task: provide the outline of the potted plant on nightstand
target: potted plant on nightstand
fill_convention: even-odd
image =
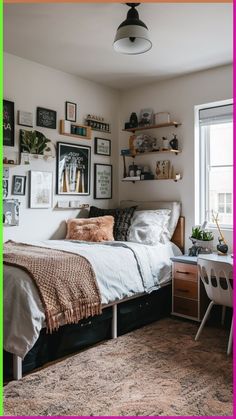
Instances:
[[[192,233],[190,238],[191,242],[192,240],[193,246],[190,250],[190,254],[193,256],[199,255],[197,254],[201,253],[212,253],[213,247],[213,243],[214,237],[211,231],[208,231],[201,228],[201,226],[196,226],[192,228]]]

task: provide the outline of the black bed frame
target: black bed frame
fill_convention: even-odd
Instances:
[[[42,329],[39,337],[33,348],[29,351],[22,363],[22,372],[25,374],[48,363],[56,360],[70,354],[75,353],[81,350],[97,343],[112,338],[112,323],[114,314],[112,306],[103,308],[102,314],[81,321],[77,324],[61,326],[58,331],[51,334],[46,334],[46,329]],[[117,304],[117,336],[124,334],[169,315],[171,311],[171,285],[167,285],[160,289],[151,293],[135,298]],[[3,355],[4,365],[4,381],[13,379],[13,355],[5,350]]]

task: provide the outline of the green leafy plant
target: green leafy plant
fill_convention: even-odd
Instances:
[[[45,137],[41,132],[37,131],[32,131],[22,130],[21,144],[21,148],[23,152],[27,152],[31,154],[41,154],[41,155],[46,151],[50,151],[50,148],[46,145],[51,141]]]
[[[197,240],[210,241],[214,239],[212,232],[208,231],[202,230],[200,226],[196,226],[192,228],[192,232],[191,237],[192,238]]]

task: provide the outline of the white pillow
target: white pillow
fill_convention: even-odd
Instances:
[[[171,210],[167,209],[160,209],[162,210],[136,211],[132,219],[128,234],[127,241],[140,243],[148,245],[155,245],[160,242],[165,243],[169,235],[168,226]]]

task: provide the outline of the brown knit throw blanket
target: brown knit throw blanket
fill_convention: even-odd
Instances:
[[[91,265],[87,259],[81,256],[76,254],[58,250],[8,241],[4,246],[4,252],[3,256],[4,264],[15,266],[27,271],[37,287],[45,310],[47,329],[51,332],[63,324],[75,323],[84,318],[102,313],[101,304],[101,298],[94,271]]]

